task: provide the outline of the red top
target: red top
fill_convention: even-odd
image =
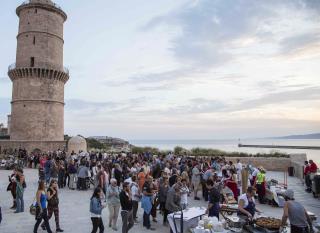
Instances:
[[[309,165],[306,165],[304,169],[304,175],[306,175],[310,172]]]
[[[309,171],[312,173],[316,173],[317,171],[317,166],[313,161],[313,163],[309,165]]]

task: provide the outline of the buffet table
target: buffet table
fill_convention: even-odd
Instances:
[[[198,222],[201,217],[206,214],[206,207],[194,207],[187,209],[183,210],[182,232],[186,233],[189,229],[194,227],[198,225]],[[181,212],[176,212],[168,215],[168,221],[171,229],[173,233],[181,233]]]

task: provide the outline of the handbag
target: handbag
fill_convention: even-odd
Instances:
[[[37,202],[35,201],[36,199],[35,197],[31,205],[30,206],[29,211],[31,215],[36,215],[37,207]]]

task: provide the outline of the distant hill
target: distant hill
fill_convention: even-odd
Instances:
[[[292,135],[280,137],[275,137],[273,138],[280,139],[320,139],[320,133],[316,133],[314,134],[298,135]]]

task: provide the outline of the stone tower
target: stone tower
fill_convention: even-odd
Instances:
[[[64,147],[64,86],[69,78],[69,72],[63,65],[63,25],[67,18],[66,13],[58,6],[50,0],[30,0],[25,2],[15,10],[19,18],[19,31],[17,37],[16,63],[10,66],[8,74],[13,83],[13,87],[11,107],[10,141],[15,141],[17,145],[31,149],[38,148],[44,150],[53,150]]]

